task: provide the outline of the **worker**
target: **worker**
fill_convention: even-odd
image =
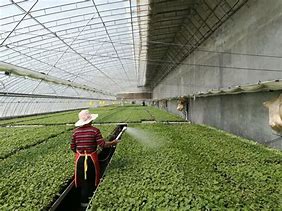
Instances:
[[[109,147],[116,145],[118,142],[116,139],[110,142],[106,142],[103,138],[99,129],[93,126],[92,125],[92,121],[98,117],[98,114],[92,114],[87,110],[82,110],[79,114],[79,120],[75,123],[76,129],[74,129],[71,142],[71,150],[76,153],[75,158],[75,187],[80,188],[81,207],[87,207],[89,199],[98,185],[100,180],[100,170],[97,149],[98,145],[102,148]]]

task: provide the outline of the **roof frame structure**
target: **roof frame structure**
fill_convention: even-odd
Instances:
[[[148,52],[151,56],[150,57],[160,61],[170,61],[168,62],[162,62],[158,65],[148,63],[146,75],[146,83],[145,85],[152,88],[156,86],[190,54],[200,46],[209,36],[248,1],[246,0],[239,0],[235,2],[227,0],[217,1],[205,0],[197,1],[188,1],[186,6],[188,11],[191,11],[189,15],[177,14],[177,10],[183,10],[184,5],[180,6],[176,6],[175,16],[183,19],[183,21],[179,22],[179,30],[172,35],[167,34],[167,38],[161,37],[154,33],[155,29],[162,31],[155,22],[158,19],[162,18],[158,11],[160,11],[165,14],[165,12],[171,10],[171,7],[159,7],[161,6],[154,7],[154,2],[157,6],[158,1],[155,0],[151,2],[152,4],[152,8],[149,32]],[[165,42],[176,44],[172,46],[168,44],[165,51],[163,46],[156,46],[149,43],[156,41],[163,42],[163,40],[170,38],[170,40]],[[175,5],[179,4],[183,4],[183,0],[174,1]],[[161,53],[157,53],[159,49],[161,49]],[[153,34],[153,36],[149,35]]]
[[[139,36],[147,31],[140,33],[139,27],[144,27],[138,22],[147,18],[147,15],[142,15],[143,11],[148,11],[149,2],[146,0],[141,3],[135,0],[121,0],[92,2],[92,10],[89,1],[77,1],[67,0],[45,6],[34,0],[26,1],[14,1],[10,0],[10,4],[0,5],[0,10],[6,8],[18,9],[17,11],[0,17],[0,21],[2,26],[0,41],[4,43],[0,48],[1,60],[18,66],[58,77],[63,77],[68,80],[93,86],[99,89],[103,89],[102,84],[98,82],[106,78],[108,86],[113,88],[107,92],[115,92],[125,90],[130,87],[137,87],[137,72],[139,55],[135,54],[139,51],[141,40],[145,38]],[[124,77],[119,77],[117,82],[115,79],[119,66],[123,72]],[[42,81],[32,88],[34,92],[41,85]],[[10,27],[14,22],[18,23],[11,32]],[[123,45],[119,41],[129,41],[129,44]],[[133,59],[122,60],[123,57],[130,57]],[[87,73],[91,74],[91,78],[87,77]],[[52,85],[49,89],[55,91]],[[96,33],[99,37],[92,37]],[[57,18],[47,19],[52,16]],[[26,86],[31,87],[32,83]],[[81,72],[76,70],[81,68]],[[29,92],[30,88],[25,89]],[[105,58],[108,54],[109,58]],[[130,77],[128,74],[130,70]]]

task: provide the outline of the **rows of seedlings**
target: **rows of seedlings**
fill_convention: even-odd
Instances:
[[[30,116],[26,117],[16,118],[5,120],[1,120],[0,123],[1,126],[5,126],[30,125],[59,125],[64,124],[62,125],[69,124],[73,124],[77,121],[78,117],[78,114],[79,110],[75,110],[73,111],[62,112],[51,114],[42,114],[34,116]],[[101,116],[105,116],[105,114],[113,112],[113,110],[117,108],[116,106],[109,106],[107,107],[101,107],[93,109],[90,109],[90,112],[97,113]]]
[[[0,144],[1,145],[0,152],[0,160],[6,158],[15,153],[19,151],[36,145],[46,141],[49,139],[72,129],[71,127],[61,126],[51,126],[47,128],[46,127],[30,128],[32,127],[26,128],[11,128],[13,127],[5,128],[0,128],[0,137],[1,135]]]
[[[149,121],[164,122],[171,121],[175,122],[176,121],[183,122],[184,120],[179,116],[171,114],[150,106],[108,106],[106,107],[101,107],[93,109],[90,109],[90,112],[99,114],[98,118],[94,121],[97,123],[115,123],[122,122],[139,123],[143,121]],[[6,126],[7,125],[11,125],[15,126],[20,125],[60,125],[73,124],[77,121],[78,117],[78,111],[71,111],[69,112],[65,112],[53,114],[41,115],[30,117],[15,119],[6,120],[0,121],[0,125]]]
[[[78,111],[68,111],[66,112],[61,112],[49,114],[41,114],[30,116],[17,118],[13,118],[5,120],[5,119],[0,121],[0,126],[5,127],[5,126],[16,125],[28,125],[30,121],[32,123],[33,121],[37,123],[41,123],[45,124],[47,119],[51,119],[52,121],[56,119],[56,118],[60,119],[64,117],[65,116],[68,118],[73,118],[76,113],[76,119]],[[67,122],[69,121],[68,119]],[[53,121],[55,122],[57,121]]]
[[[50,204],[56,198],[72,177],[74,171],[73,162],[74,156],[70,149],[71,131],[74,127],[60,126],[50,126],[46,127],[4,127],[0,128],[0,132],[1,138],[0,143],[2,146],[0,150],[0,166],[1,170],[0,195],[0,210],[38,210],[47,208]],[[2,120],[0,124],[18,124],[23,125],[47,123],[58,123],[58,120],[65,124],[70,122],[72,123],[77,120],[77,111],[69,112],[44,115],[39,115],[35,117],[17,118],[9,120]],[[101,126],[100,128],[103,134],[107,135],[113,129],[113,125],[105,127]],[[106,110],[101,107],[100,110]]]
[[[114,113],[108,113],[108,115],[104,116],[101,119],[97,118],[97,122],[101,123],[114,122],[139,123],[143,121],[154,121],[158,122],[177,121],[182,122],[184,121],[180,116],[165,112],[159,109],[149,106],[122,106],[116,108]]]
[[[281,210],[282,170],[282,152],[268,149],[263,146],[218,130],[198,125],[166,125],[162,124],[144,125],[138,125],[129,125],[128,132],[118,147],[108,170],[107,175],[93,198],[88,210],[133,210],[137,209],[150,210],[227,210]]]
[[[71,130],[67,130],[61,134],[51,138],[42,143],[19,151],[0,161],[0,166],[1,170],[0,175],[1,179],[0,188],[0,210],[40,210],[45,209],[50,206],[50,204],[58,195],[67,184],[73,175],[74,169],[74,155],[70,148]],[[109,134],[112,130],[114,126],[102,126],[100,127],[102,134]],[[21,138],[19,137],[19,143]]]
[[[22,127],[4,127],[0,128],[1,139],[0,142],[2,146],[0,152],[0,165],[1,171],[0,175],[1,179],[0,186],[0,210],[36,210],[47,209],[54,200],[59,196],[61,192],[68,183],[73,174],[73,162],[74,156],[70,149],[69,145],[73,126],[67,126],[64,124],[73,124],[78,118],[77,111],[44,115],[0,121],[0,125],[20,126]],[[151,107],[131,106],[124,106],[122,107],[112,106],[110,107],[103,107],[90,110],[90,112],[100,114],[96,122],[121,122],[125,121],[134,122],[141,122],[143,118],[152,118],[145,109],[152,109]],[[110,133],[116,125],[106,125],[104,126],[98,126],[104,136]],[[31,125],[46,125],[46,127],[36,127]],[[171,115],[172,119],[176,117]],[[61,123],[62,126],[56,125]]]

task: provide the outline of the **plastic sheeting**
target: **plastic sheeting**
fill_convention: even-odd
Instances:
[[[194,97],[202,97],[218,95],[234,94],[245,93],[255,92],[277,90],[282,90],[282,80],[276,80],[274,81],[270,81],[260,82],[256,84],[243,85],[232,87],[225,88],[221,89],[208,90],[207,92],[199,92],[192,95]]]
[[[244,93],[258,92],[267,91],[273,91],[282,90],[282,79],[278,80],[276,80],[270,81],[260,82],[256,84],[249,84],[232,87],[216,89],[209,90],[201,92],[194,93],[181,96],[179,96],[171,98],[166,98],[166,100],[178,100],[184,98],[193,98],[195,99],[199,97],[205,97],[223,95],[237,94]],[[153,99],[154,101],[158,101],[160,99]]]
[[[137,88],[139,74],[139,58],[146,56],[146,47],[149,0],[62,0],[58,1],[36,0],[0,0],[0,61],[5,63],[5,68],[0,71],[0,112],[0,116],[4,117],[55,111],[84,107],[89,107],[89,99],[114,99],[117,93]],[[18,93],[20,97],[7,97],[10,93]],[[57,99],[61,96],[70,97],[70,99]],[[31,95],[47,95],[40,98]],[[72,97],[85,98],[81,99],[72,99]]]
[[[49,1],[40,0],[18,1],[2,0],[0,4],[0,61],[42,74],[52,77],[93,88],[95,90],[102,90],[108,93],[115,94],[119,92],[136,89],[138,82],[139,57],[144,53],[143,46],[145,44],[148,10],[148,0],[139,1],[135,0],[83,0],[77,1],[73,0]],[[28,91],[41,93],[45,91],[45,87],[40,85],[43,83],[39,80]],[[64,90],[64,95],[73,95],[72,88]],[[22,83],[23,86],[31,86],[25,78],[19,78],[27,83]],[[0,81],[5,84],[4,78],[0,77]],[[77,89],[78,95],[84,95]],[[58,90],[58,95],[62,95]]]

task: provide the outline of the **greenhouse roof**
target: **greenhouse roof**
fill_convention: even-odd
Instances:
[[[2,0],[0,6],[0,87],[2,92],[13,93],[18,92],[24,94],[41,94],[61,96],[76,96],[113,99],[120,93],[140,91],[140,87],[153,88],[164,78],[181,63],[185,65],[196,65],[183,63],[184,59],[195,50],[219,27],[239,9],[247,0],[204,1],[184,0],[49,0]]]
[[[61,1],[49,0],[2,0],[0,7],[0,23],[1,27],[0,44],[0,58],[1,64],[0,77],[2,91],[11,92],[19,92],[36,94],[77,95],[87,96],[92,95],[91,90],[99,90],[98,94],[115,95],[116,93],[134,89],[138,86],[138,74],[139,59],[142,55],[142,43],[146,32],[140,24],[142,21],[146,21],[148,12],[148,0],[140,2],[136,0],[65,0]],[[33,77],[29,78],[30,74],[16,74],[15,67],[19,67],[22,72],[34,72]],[[59,82],[54,84],[47,80],[47,76]],[[81,89],[73,84],[89,87],[89,90]],[[14,72],[5,69],[6,65],[14,67]],[[36,77],[36,73],[41,75],[46,77]],[[71,84],[64,84],[67,80]]]

